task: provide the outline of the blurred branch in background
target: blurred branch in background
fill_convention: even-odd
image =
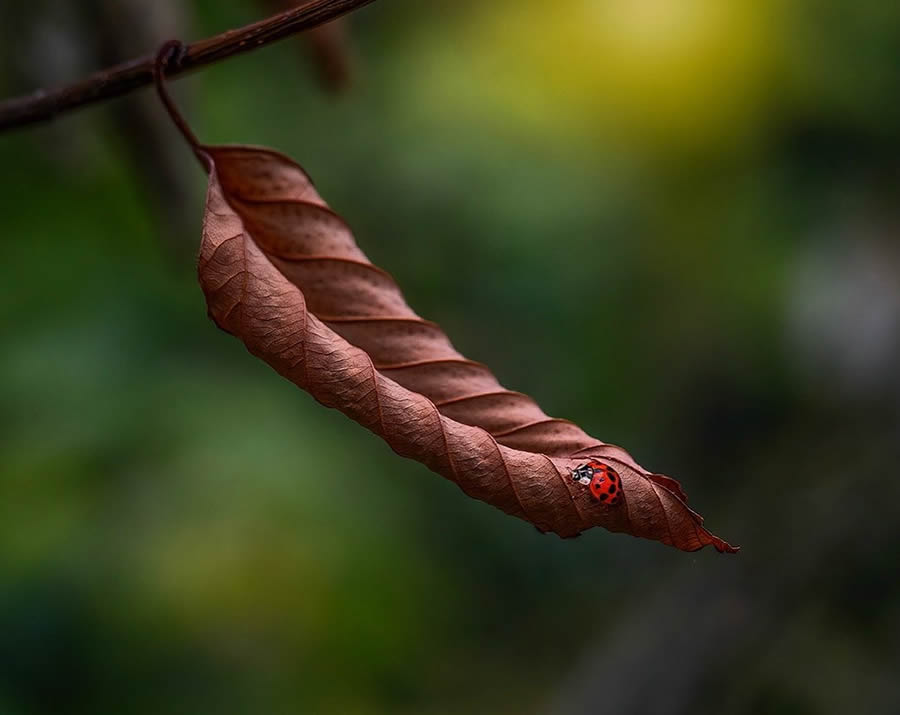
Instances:
[[[353,69],[346,24],[342,18],[304,32],[303,39],[307,45],[313,61],[317,68],[321,82],[328,89],[336,92],[345,89],[352,80]],[[259,0],[259,4],[268,10],[277,12],[298,6],[297,0]]]

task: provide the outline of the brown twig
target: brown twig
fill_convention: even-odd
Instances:
[[[191,148],[203,167],[208,171],[210,167],[210,161],[193,131],[175,104],[166,87],[166,75],[170,68],[178,68],[186,47],[179,40],[170,40],[161,47],[156,56],[153,69],[153,77],[157,94],[172,121]]]
[[[316,27],[372,2],[374,0],[310,0],[299,6],[255,23],[196,42],[186,47],[176,66],[167,67],[166,76],[173,77],[183,73],[271,43],[296,33]],[[50,120],[61,114],[83,106],[117,97],[152,83],[154,78],[155,55],[148,55],[94,74],[80,82],[53,90],[40,90],[30,95],[11,99],[0,103],[0,131]]]
[[[199,150],[200,144],[192,130],[175,105],[165,86],[165,81],[170,67],[177,68],[180,63],[180,58],[185,49],[183,44],[177,40],[171,40],[163,45],[158,51],[153,70],[154,83],[159,98],[173,122],[195,153]]]

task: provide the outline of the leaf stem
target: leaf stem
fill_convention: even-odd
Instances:
[[[175,104],[166,86],[166,75],[169,68],[178,68],[181,58],[186,48],[180,40],[172,40],[163,44],[157,54],[153,69],[153,76],[155,88],[160,100],[176,127],[185,139],[204,168],[209,170],[209,158],[202,148],[195,134]]]
[[[198,68],[266,45],[302,31],[317,27],[368,4],[374,0],[309,0],[299,6],[238,29],[228,31],[186,46],[175,66],[167,66],[167,77],[173,77]],[[0,102],[0,131],[40,123],[81,107],[123,95],[154,82],[155,56],[144,56],[96,73],[76,83],[51,90],[39,90],[29,95]]]

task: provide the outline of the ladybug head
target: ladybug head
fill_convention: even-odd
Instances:
[[[572,470],[572,476],[573,480],[584,485],[590,484],[595,471],[588,463],[577,468]]]

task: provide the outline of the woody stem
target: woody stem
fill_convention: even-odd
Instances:
[[[81,107],[123,95],[154,82],[155,56],[145,56],[96,73],[79,82],[52,90],[39,90],[29,95],[0,102],[0,131],[47,121]],[[372,2],[374,0],[309,0],[301,5],[258,22],[205,39],[186,46],[176,67],[166,67],[168,77],[173,77],[209,64],[261,47],[299,32],[319,26]]]

